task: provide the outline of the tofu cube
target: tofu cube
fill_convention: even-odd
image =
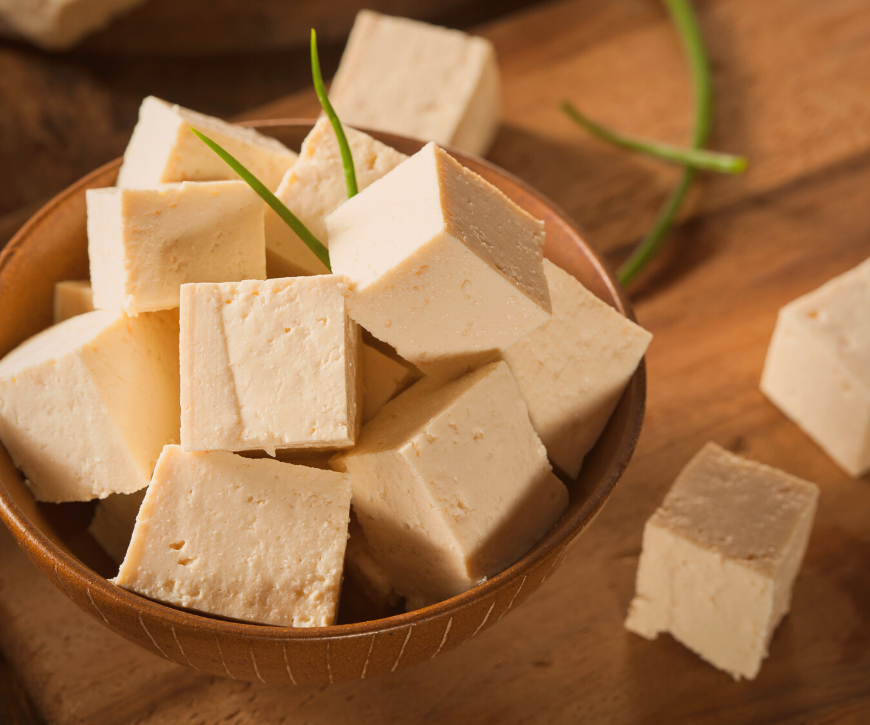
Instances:
[[[548,322],[506,350],[502,355],[515,377],[528,407],[532,423],[554,464],[572,479],[578,476],[584,458],[599,437],[649,345],[652,335],[628,319],[591,293],[571,275],[545,259],[544,268],[551,296],[553,316]]]
[[[226,163],[189,130],[192,127],[214,140],[238,160],[265,185],[271,190],[276,189],[284,174],[296,162],[297,155],[275,139],[248,128],[229,123],[149,96],[144,99],[140,108],[139,119],[126,150],[116,185],[123,188],[151,188],[159,184],[188,181],[211,181],[240,179]]]
[[[332,466],[351,475],[354,507],[373,558],[383,569],[396,592],[405,597],[410,610],[460,594],[514,563],[540,540],[564,512],[569,498],[565,487],[552,472],[543,447],[531,425],[525,403],[505,362],[496,362],[442,386],[425,378],[387,404],[363,430],[357,446],[333,458]]]
[[[362,358],[364,389],[363,401],[362,424],[366,423],[374,417],[386,403],[419,379],[421,375],[414,367],[396,355],[390,355],[369,344],[362,343]]]
[[[298,160],[285,174],[275,194],[320,241],[328,246],[328,233],[325,218],[348,199],[343,164],[335,134],[328,119],[321,116],[303,143]],[[267,268],[269,278],[313,274],[325,274],[329,271],[307,246],[271,208],[266,208],[265,217]],[[345,126],[345,132],[354,162],[358,189],[364,189],[405,160],[407,156],[377,141],[368,135]]]
[[[95,189],[86,191],[89,260],[94,307],[134,315],[141,312],[175,308],[179,306],[179,289],[182,284],[194,282],[219,282],[266,278],[263,202],[245,183],[240,181],[169,184],[155,189]]]
[[[386,16],[363,9],[358,14],[330,91],[331,102],[343,123],[404,135],[453,147],[472,154],[483,155],[489,150],[498,130],[501,100],[500,80],[494,47],[488,40],[409,19]]]
[[[819,493],[818,486],[770,467],[743,459],[710,442],[683,468],[661,506],[646,523],[637,577],[637,591],[625,623],[627,629],[652,640],[661,632],[667,632],[702,658],[735,678],[756,678],[776,627],[789,610],[792,588],[807,546]]]
[[[426,374],[446,377],[463,373],[487,361],[550,319],[551,305],[542,263],[543,223],[526,213],[485,180],[467,169],[433,143],[429,145],[336,210],[327,219],[333,272],[347,276],[353,284],[348,304],[353,319]]]
[[[332,625],[335,621],[347,536],[351,491],[347,475],[265,459],[249,459],[228,452],[184,453],[179,446],[167,446],[162,452],[140,510],[127,554],[114,583],[121,587],[171,605],[245,621],[281,626],[307,627]]]
[[[360,330],[346,315],[346,284],[339,276],[320,276],[215,284],[191,284],[182,286],[180,359],[181,367],[181,445],[185,451],[225,450],[229,451],[264,450],[273,455],[276,449],[334,449],[353,445],[359,428],[361,372],[359,361]]]
[[[359,589],[373,603],[382,609],[396,606],[399,599],[385,571],[372,555],[366,540],[364,532],[352,510],[348,532],[348,539],[345,556],[344,571],[345,577],[353,579]]]
[[[92,292],[90,281],[64,281],[55,283],[53,303],[53,322],[56,324],[68,318],[94,310]]]
[[[854,478],[870,471],[870,258],[863,263],[812,292],[795,300],[781,309],[769,348],[761,381],[761,390],[779,409],[817,443],[843,469]]]
[[[94,515],[88,528],[90,534],[119,566],[123,561],[131,539],[137,515],[147,489],[143,488],[139,491],[129,494],[112,494],[97,503],[94,511]]]
[[[132,318],[97,310],[73,317],[30,338],[0,360],[0,438],[17,466],[29,480],[35,499],[50,502],[85,501],[118,493],[130,493],[146,487],[163,445],[179,440],[178,315],[174,312],[151,313]]]

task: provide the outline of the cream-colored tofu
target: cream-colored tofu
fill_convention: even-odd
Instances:
[[[266,278],[263,204],[254,191],[241,181],[169,184],[153,189],[95,189],[86,191],[89,260],[94,307],[134,315],[142,312],[179,307],[179,292],[181,284],[197,282],[221,282]]]
[[[353,285],[348,307],[354,320],[428,375],[446,377],[462,373],[484,363],[550,319],[551,305],[543,264],[544,223],[526,213],[490,184],[466,168],[433,143],[429,145],[333,212],[327,219],[333,272],[347,276]]]
[[[382,608],[393,607],[398,603],[399,597],[395,591],[385,571],[372,555],[365,538],[364,531],[352,511],[348,532],[349,536],[345,556],[344,571],[346,577],[351,577],[363,593],[375,604]]]
[[[362,424],[366,423],[374,417],[386,403],[408,387],[421,377],[419,371],[396,355],[389,355],[373,346],[363,343],[362,348],[363,382],[364,386]]]
[[[0,28],[10,30],[46,50],[67,50],[75,45],[86,36],[107,26],[112,19],[127,12],[136,6],[142,4],[145,0],[0,0]]]
[[[354,507],[372,556],[383,569],[396,592],[405,597],[410,610],[460,594],[514,563],[540,540],[564,512],[569,498],[565,487],[552,472],[544,448],[530,424],[526,405],[506,364],[498,361],[443,386],[425,378],[390,402],[363,428],[358,445],[333,459],[332,466],[351,475]]]
[[[660,632],[668,632],[702,658],[736,678],[754,679],[767,653],[774,630],[789,609],[793,585],[807,546],[819,493],[818,486],[770,467],[743,459],[710,442],[684,467],[661,506],[646,523],[637,577],[637,591],[624,626],[647,639],[655,639]]]
[[[870,258],[857,267],[781,308],[768,352],[761,381],[761,390],[777,407],[828,453],[830,457],[851,476],[858,477],[870,470]]]
[[[53,320],[55,324],[72,317],[94,310],[92,292],[90,281],[64,281],[55,283],[53,305]]]
[[[112,494],[97,503],[88,531],[114,561],[120,565],[124,558],[131,539],[137,515],[148,488],[129,494]]]
[[[118,493],[131,493],[146,486],[163,445],[179,440],[178,316],[176,312],[149,313],[133,318],[98,310],[73,317],[30,338],[0,361],[0,438],[17,466],[29,480],[36,500],[51,502],[85,501]]]
[[[483,155],[488,151],[498,130],[501,99],[500,79],[494,47],[489,41],[460,32],[407,19],[387,16],[363,9],[358,14],[339,67],[330,89],[330,99],[342,121],[347,124],[395,133],[454,147],[468,153]]]
[[[346,282],[332,275],[234,283],[183,285],[181,300],[181,444],[185,451],[227,450],[234,451],[261,449],[274,455],[276,449],[333,449],[351,446],[357,438],[361,408],[360,330],[346,314]]]
[[[297,155],[274,138],[261,134],[254,130],[226,122],[149,96],[144,99],[140,108],[139,119],[124,155],[123,163],[118,175],[117,186],[127,188],[151,188],[159,184],[187,181],[239,180],[236,173],[202,141],[189,131],[191,127],[206,135],[224,148],[271,190],[276,189],[286,171],[295,163]]]
[[[328,235],[325,218],[347,200],[347,190],[340,150],[332,127],[327,118],[321,116],[303,143],[298,160],[285,174],[275,194],[324,245],[328,246]],[[328,273],[326,267],[306,245],[271,208],[266,208],[265,226],[268,277],[278,277]],[[364,189],[405,160],[407,156],[381,143],[364,133],[345,126],[345,132],[354,162],[358,190]]]
[[[282,626],[307,627],[332,625],[336,615],[347,536],[351,492],[348,477],[334,472],[263,459],[255,460],[224,452],[183,453],[179,446],[164,447],[140,510],[127,554],[114,583],[129,590],[175,606],[245,621]]]
[[[648,346],[652,336],[591,293],[572,276],[548,260],[543,261],[550,292],[553,316],[548,322],[506,350],[502,356],[510,367],[528,407],[532,423],[554,464],[571,478],[577,478],[585,456],[598,439]]]

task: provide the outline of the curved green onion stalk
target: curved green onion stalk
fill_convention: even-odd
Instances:
[[[263,199],[300,238],[331,272],[330,260],[328,250],[307,228],[273,193],[235,158],[214,141],[195,129],[191,127],[190,131],[208,146]]]
[[[598,124],[584,115],[566,99],[560,105],[561,110],[579,125],[596,137],[615,145],[652,156],[659,159],[702,170],[731,174],[741,174],[747,168],[747,160],[743,157],[700,149],[680,147],[665,143],[617,133]]]
[[[358,194],[358,189],[353,159],[346,136],[341,123],[328,98],[321,73],[316,38],[316,32],[312,27],[311,34],[311,60],[313,80],[316,93],[322,107],[332,125],[338,142],[343,164],[347,189],[348,199]]]

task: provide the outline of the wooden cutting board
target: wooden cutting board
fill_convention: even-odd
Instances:
[[[851,480],[758,392],[758,381],[778,307],[870,257],[870,5],[867,1],[723,0],[697,3],[713,61],[717,99],[714,146],[749,155],[751,170],[741,178],[705,177],[660,263],[633,290],[639,321],[656,335],[648,355],[649,393],[646,424],[634,460],[599,518],[539,592],[505,620],[455,652],[387,677],[318,688],[265,686],[208,677],[166,662],[121,640],[79,611],[29,564],[5,533],[0,534],[0,644],[42,719],[50,723],[424,723],[609,723],[870,723],[870,479]],[[536,7],[479,29],[497,45],[505,84],[505,122],[490,158],[543,191],[574,216],[617,262],[650,224],[677,173],[673,168],[608,148],[577,130],[555,108],[563,96],[613,127],[678,143],[689,137],[691,102],[688,74],[674,30],[655,0],[569,0]],[[788,616],[779,628],[758,679],[737,684],[666,636],[652,643],[625,632],[622,623],[633,589],[643,523],[662,499],[677,472],[707,439],[820,484],[819,513]],[[311,116],[318,107],[307,91],[254,111],[248,117]]]

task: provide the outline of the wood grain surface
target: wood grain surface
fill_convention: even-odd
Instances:
[[[870,3],[864,1],[720,0],[697,3],[713,62],[717,99],[714,145],[749,155],[751,168],[742,178],[705,177],[662,259],[633,290],[639,321],[656,335],[648,354],[648,416],[635,458],[607,506],[541,590],[496,626],[461,648],[426,664],[373,680],[317,688],[261,686],[208,677],[170,664],[122,641],[81,613],[36,571],[5,533],[0,534],[0,645],[41,718],[50,723],[459,723],[870,723],[870,479],[851,480],[758,392],[758,382],[778,307],[870,256]],[[678,171],[607,147],[576,130],[555,108],[559,98],[569,97],[589,114],[618,128],[675,142],[685,141],[692,118],[688,76],[674,31],[656,0],[568,0],[543,4],[479,27],[497,46],[505,82],[506,119],[490,158],[554,198],[618,262],[647,227]],[[775,634],[769,657],[755,681],[735,683],[665,635],[651,643],[626,632],[621,625],[633,591],[643,523],[660,502],[677,472],[707,439],[820,484],[822,493],[806,559],[796,583],[791,611]],[[311,115],[317,105],[307,90],[250,112],[247,117]]]

